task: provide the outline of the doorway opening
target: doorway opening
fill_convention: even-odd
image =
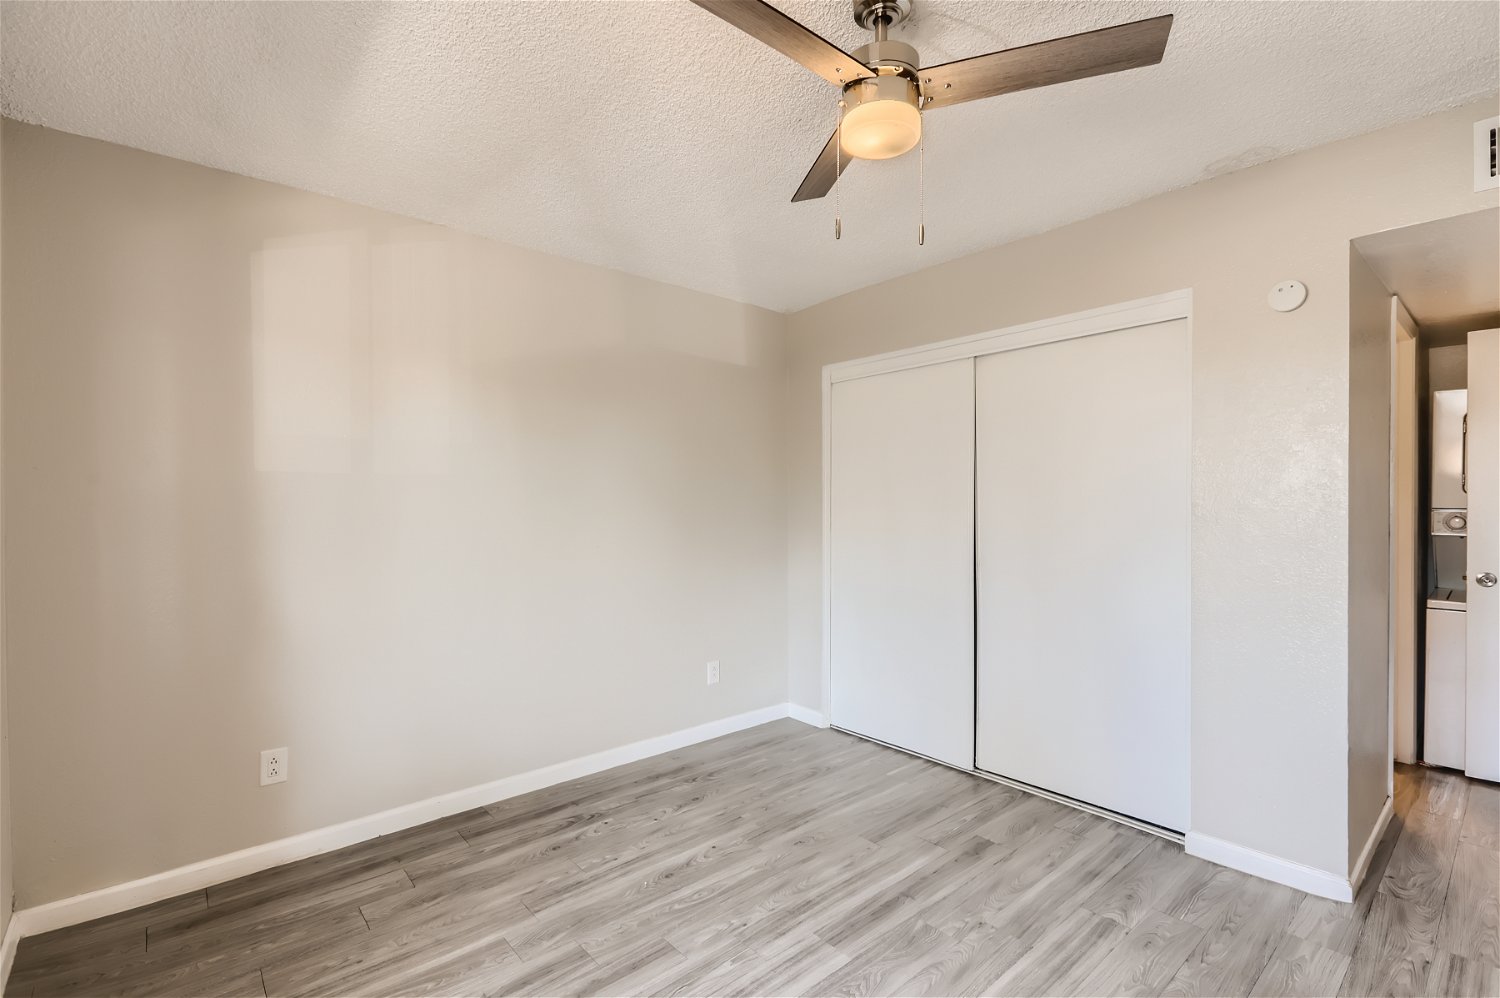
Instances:
[[[1492,662],[1500,633],[1500,590],[1483,587],[1477,576],[1500,567],[1500,511],[1500,486],[1487,480],[1500,455],[1488,455],[1500,431],[1492,399],[1500,373],[1492,342],[1499,338],[1500,306],[1500,209],[1485,210],[1365,236],[1351,242],[1350,289],[1350,830],[1353,849],[1378,816],[1377,774],[1391,794],[1394,762],[1442,766],[1490,780],[1500,778],[1500,693],[1500,663]],[[1383,725],[1384,748],[1376,774],[1370,751],[1380,739]],[[1465,718],[1493,717],[1476,729]]]

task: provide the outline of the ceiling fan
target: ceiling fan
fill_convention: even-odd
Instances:
[[[876,35],[873,41],[848,54],[762,0],[692,0],[701,7],[794,60],[840,89],[841,120],[791,199],[796,202],[820,198],[828,193],[851,158],[884,160],[905,154],[920,143],[923,111],[988,97],[1160,63],[1174,18],[1168,14],[923,68],[914,46],[888,38],[888,29],[909,17],[912,0],[853,0],[854,21]]]

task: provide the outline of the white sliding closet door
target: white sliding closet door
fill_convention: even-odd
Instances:
[[[1175,830],[1186,830],[1188,814],[1190,431],[1190,353],[1187,321],[1177,320],[985,356],[976,361],[977,448],[978,768]]]
[[[969,770],[973,764],[973,482],[974,398],[973,361],[968,359],[834,383],[831,387],[831,591],[832,724]]]

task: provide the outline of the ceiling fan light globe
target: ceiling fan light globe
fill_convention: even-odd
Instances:
[[[844,115],[841,128],[841,146],[846,154],[855,158],[879,160],[897,157],[911,150],[920,142],[922,125],[920,112],[911,104],[902,100],[874,100],[853,107]]]

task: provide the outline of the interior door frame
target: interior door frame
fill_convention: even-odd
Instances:
[[[1425,588],[1420,577],[1424,567],[1417,551],[1425,535],[1421,518],[1419,488],[1420,470],[1417,452],[1421,430],[1420,422],[1411,428],[1414,437],[1411,454],[1401,450],[1403,409],[1410,410],[1410,419],[1415,421],[1422,402],[1413,366],[1410,382],[1402,380],[1402,354],[1416,351],[1419,344],[1417,324],[1397,295],[1391,295],[1390,333],[1389,518],[1388,572],[1391,578],[1388,597],[1388,752],[1393,762],[1387,774],[1387,797],[1394,795],[1394,763],[1416,763],[1415,740],[1420,624],[1417,618],[1425,607]],[[1401,718],[1403,730],[1411,733],[1411,743],[1397,746],[1398,688],[1408,709]],[[1399,641],[1399,620],[1407,621],[1409,646]],[[1403,586],[1400,570],[1405,559],[1410,559],[1409,574]],[[1409,488],[1402,492],[1402,472],[1409,472]],[[1409,672],[1397,669],[1409,661]]]
[[[1188,322],[1189,365],[1192,357],[1192,290],[1183,289],[1162,294],[899,350],[825,365],[822,369],[822,578],[821,717],[816,720],[822,726],[830,725],[832,694],[832,388],[835,383],[891,372],[983,356],[1181,319]],[[1191,654],[1189,662],[1189,772],[1188,805],[1191,816]],[[1190,561],[1192,547],[1190,531],[1188,551]],[[1189,638],[1191,642],[1191,619],[1189,615]]]

